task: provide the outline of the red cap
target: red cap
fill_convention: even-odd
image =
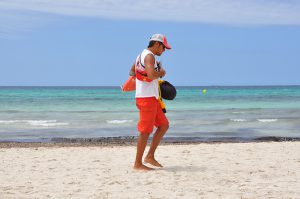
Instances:
[[[150,41],[158,41],[162,43],[164,44],[162,45],[164,45],[166,49],[171,49],[171,47],[167,42],[167,40],[165,36],[161,34],[155,34],[151,36]]]

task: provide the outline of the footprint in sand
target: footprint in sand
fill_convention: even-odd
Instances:
[[[185,150],[181,152],[183,153],[187,153],[187,154],[191,152],[189,150]]]

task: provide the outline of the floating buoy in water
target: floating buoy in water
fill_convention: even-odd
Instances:
[[[207,90],[205,89],[203,89],[202,92],[204,94],[206,94]]]

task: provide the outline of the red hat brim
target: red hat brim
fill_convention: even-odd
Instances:
[[[167,40],[165,36],[163,40],[163,45],[164,45],[166,49],[171,49],[171,47],[167,42]]]

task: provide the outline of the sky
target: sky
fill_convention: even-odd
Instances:
[[[161,60],[167,73],[164,79],[177,86],[215,86],[280,85],[300,85],[300,1],[292,0],[200,0],[149,0],[145,1],[121,0],[0,0],[0,86],[118,86],[126,81],[130,68],[138,54],[148,45],[149,39],[152,34],[158,33],[165,34],[173,50],[166,50],[164,54],[156,59]]]

